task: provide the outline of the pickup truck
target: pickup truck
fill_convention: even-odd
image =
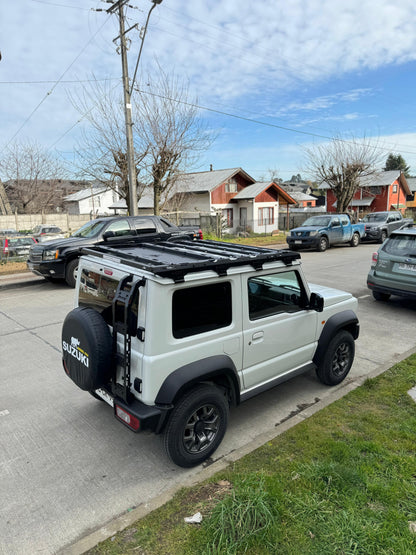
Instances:
[[[81,248],[91,247],[100,243],[112,244],[126,240],[137,242],[150,241],[154,239],[161,239],[170,240],[176,238],[188,238],[192,240],[200,239],[202,233],[199,229],[199,233],[193,228],[180,229],[165,218],[149,215],[142,216],[120,216],[91,220],[74,233],[70,237],[43,242],[30,248],[27,264],[29,270],[51,281],[62,279],[71,287],[75,287],[76,279]]]
[[[335,214],[333,215],[324,215],[314,216],[307,219],[302,226],[292,229],[287,237],[287,242],[290,249],[295,251],[301,248],[313,248],[321,252],[325,251],[329,247],[335,244],[348,243],[353,247],[358,246],[365,232],[365,225],[362,223],[352,224],[348,215],[344,214]]]
[[[375,212],[367,214],[361,221],[365,224],[365,234],[362,240],[376,241],[382,244],[392,232],[404,225],[413,223],[412,218],[403,218],[402,214],[398,211]]]

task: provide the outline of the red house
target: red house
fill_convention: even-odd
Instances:
[[[364,212],[372,212],[398,210],[403,213],[406,208],[406,197],[411,194],[408,184],[404,175],[400,170],[394,170],[392,171],[382,171],[361,180],[360,185],[353,198],[349,208],[359,213]],[[337,203],[336,198],[332,190],[327,185],[327,212],[337,212]]]

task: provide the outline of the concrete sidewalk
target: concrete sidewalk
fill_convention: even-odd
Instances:
[[[31,272],[27,271],[29,272],[24,272],[12,274],[0,274],[0,290],[12,288],[32,285],[38,282],[44,281],[44,278],[37,276]]]

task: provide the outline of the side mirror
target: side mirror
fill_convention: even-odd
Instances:
[[[318,312],[322,312],[324,307],[324,298],[320,295],[316,293],[311,293],[309,305],[310,309],[312,309]]]
[[[115,233],[112,231],[107,231],[105,232],[104,232],[103,236],[103,240],[105,241],[110,238],[115,237]]]

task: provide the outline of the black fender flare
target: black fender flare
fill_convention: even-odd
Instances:
[[[240,400],[240,382],[236,368],[231,358],[226,355],[216,355],[187,364],[173,371],[166,378],[160,388],[155,400],[155,406],[167,406],[172,405],[177,398],[186,390],[198,383],[205,381],[211,381],[222,384],[230,390],[232,404],[238,404]]]
[[[329,343],[339,330],[348,330],[356,341],[359,335],[359,321],[353,310],[345,310],[330,317],[325,324],[318,341],[318,345],[313,358],[313,362],[318,367],[322,361]]]

